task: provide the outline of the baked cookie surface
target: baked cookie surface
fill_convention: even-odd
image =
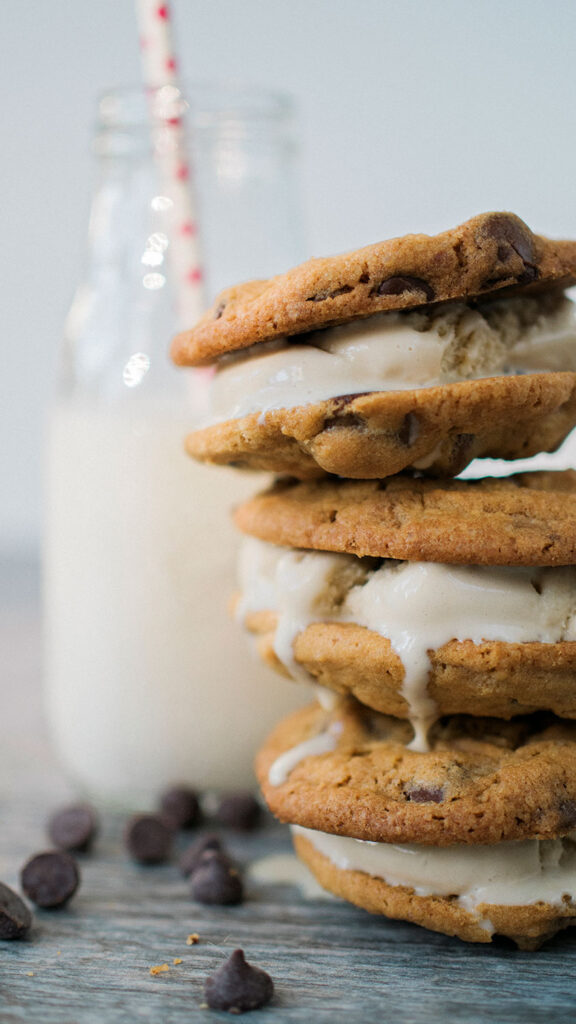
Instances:
[[[476,644],[469,640],[452,640],[437,650],[429,651],[430,665],[426,695],[434,702],[438,716],[464,714],[507,719],[548,709],[560,717],[576,718],[576,642],[544,643],[507,643],[495,641]],[[405,672],[400,658],[387,638],[372,630],[351,623],[319,622],[308,626],[294,638],[294,660],[318,684],[343,696],[353,696],[364,705],[384,714],[408,720],[413,712],[402,692]],[[272,612],[256,612],[246,616],[245,625],[257,638],[257,649],[264,662],[280,674],[289,674],[275,652],[274,645],[277,616]]]
[[[307,482],[281,481],[236,509],[235,522],[241,531],[274,544],[384,558],[472,565],[544,566],[576,564],[576,470],[544,471],[478,480],[423,480],[401,475],[381,481],[324,480]]]
[[[331,712],[313,704],[282,721],[257,755],[256,772],[268,808],[282,821],[325,832],[384,843],[420,843],[436,845],[492,843],[520,839],[552,839],[569,834],[576,827],[576,724],[538,715],[509,721],[457,716],[435,724],[429,732],[430,751],[420,754],[406,749],[413,736],[410,724],[372,712],[356,702],[344,701]]]
[[[576,241],[555,241],[533,234],[526,224],[511,212],[493,212],[478,215],[455,228],[435,236],[408,235],[335,256],[314,259],[270,280],[254,281],[224,290],[195,327],[178,335],[172,345],[172,358],[179,365],[204,365],[224,354],[285,335],[289,336],[390,310],[404,310],[448,300],[532,290],[545,286],[566,287],[576,283]]]
[[[321,885],[336,895],[373,913],[382,914],[390,918],[408,921],[445,934],[456,936],[468,942],[489,943],[496,934],[511,938],[522,950],[534,950],[560,930],[576,923],[576,904],[573,898],[554,904],[544,901],[523,905],[508,905],[480,904],[475,914],[452,896],[420,895],[411,887],[387,884],[386,880],[355,870],[345,869],[335,864],[305,836],[297,834],[293,837],[296,853],[309,868]]]
[[[289,409],[270,410],[264,415],[256,413],[205,427],[187,435],[186,451],[199,461],[292,475],[304,480],[329,474],[356,479],[381,479],[415,466],[423,468],[428,475],[456,476],[475,458],[491,457],[513,460],[556,449],[576,424],[576,372],[558,372],[517,376],[491,377],[424,388],[344,396]]]

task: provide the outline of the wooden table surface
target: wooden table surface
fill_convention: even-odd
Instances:
[[[402,1024],[567,1022],[576,1020],[576,929],[556,938],[537,953],[522,953],[503,943],[476,947],[402,923],[388,922],[333,899],[304,896],[296,885],[249,878],[246,902],[237,908],[208,908],[192,903],[175,864],[144,869],[129,862],[121,849],[122,817],[107,815],[94,853],[82,859],[83,886],[67,910],[38,913],[30,941],[0,944],[0,1024],[132,1024],[139,1021],[174,1024],[235,1019],[201,1008],[203,981],[235,947],[242,946],[248,959],[272,973],[277,991],[271,1006],[247,1017],[263,1024],[345,1022]],[[29,855],[46,846],[44,824],[48,811],[71,794],[50,752],[42,721],[40,698],[41,666],[39,616],[33,568],[4,566],[1,578],[0,643],[3,669],[0,758],[0,879],[17,886],[19,867]],[[273,824],[245,838],[226,834],[227,845],[244,865],[259,864],[268,856],[290,853],[287,830]],[[149,967],[167,962],[171,971],[151,977]],[[199,932],[200,944],[188,947],[185,940],[189,932]]]

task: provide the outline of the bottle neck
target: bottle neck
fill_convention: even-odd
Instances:
[[[172,368],[168,355],[170,340],[177,328],[169,264],[169,251],[173,219],[154,155],[148,115],[150,97],[140,90],[109,95],[101,101],[94,145],[97,165],[95,189],[90,214],[88,245],[83,279],[75,295],[66,328],[61,366],[61,388],[68,394],[80,393],[109,401],[151,391],[166,392],[187,375]],[[277,273],[303,258],[294,185],[290,105],[281,100],[270,103],[258,93],[228,92],[227,98],[217,92],[195,97],[186,106],[189,145],[193,139],[193,168],[199,203],[205,281],[209,300],[222,288],[240,280]]]

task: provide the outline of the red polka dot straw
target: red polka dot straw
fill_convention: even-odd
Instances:
[[[177,79],[177,60],[174,50],[171,32],[171,17],[169,5],[155,0],[136,0],[140,37],[140,47],[145,84],[149,93],[152,130],[155,156],[159,170],[162,191],[171,201],[169,208],[170,217],[168,258],[176,289],[179,317],[182,327],[190,327],[202,314],[204,305],[203,276],[192,172],[187,152],[184,119],[185,104]]]

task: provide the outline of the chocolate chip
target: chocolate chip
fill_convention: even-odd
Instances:
[[[419,418],[411,412],[405,415],[402,425],[398,433],[398,439],[401,444],[410,447],[420,434],[421,427]]]
[[[368,272],[364,271],[360,276],[358,280],[359,283],[368,283],[370,280],[370,276]]]
[[[348,285],[344,285],[332,290],[326,289],[311,296],[306,298],[306,302],[320,302],[332,298],[334,298],[340,295],[349,293],[353,291],[353,286]]]
[[[469,463],[471,454],[476,438],[474,434],[460,433],[453,438],[452,448],[447,469],[448,472],[455,476],[463,470]]]
[[[224,302],[220,302],[216,308],[214,314],[214,320],[220,319],[223,314],[226,305]]]
[[[35,855],[23,867],[21,873],[21,885],[24,892],[37,906],[47,909],[54,909],[64,906],[77,890],[80,882],[80,873],[75,860],[69,853],[61,851],[49,851]]]
[[[538,279],[539,273],[537,267],[526,264],[523,272],[519,275],[517,275],[517,282],[521,285],[529,284]]]
[[[566,800],[560,804],[559,809],[560,819],[559,828],[563,829],[571,830],[576,827],[576,801],[570,800]]]
[[[268,973],[246,962],[243,949],[236,949],[229,958],[215,973],[206,980],[204,988],[204,997],[208,1006],[213,1009],[227,1011],[233,1013],[241,1013],[262,1007],[269,1003],[273,996],[274,990],[273,980]]]
[[[190,891],[194,900],[203,904],[232,905],[242,902],[243,896],[243,885],[238,871],[226,856],[215,850],[206,850],[201,856],[199,863],[190,877]]]
[[[32,914],[20,896],[6,885],[0,882],[0,940],[13,940],[25,938],[32,924]]]
[[[58,811],[51,816],[48,823],[48,832],[50,840],[57,847],[72,852],[86,852],[90,847],[98,830],[98,821],[95,811],[88,804],[69,806]]]
[[[325,429],[334,430],[332,429],[349,428],[351,427],[355,429],[365,428],[367,422],[360,416],[353,413],[346,413],[341,415],[338,415],[327,421]]]
[[[485,220],[478,232],[478,237],[480,241],[485,237],[498,241],[497,256],[501,262],[505,262],[511,257],[513,252],[520,256],[524,263],[533,264],[535,257],[534,244],[531,234],[526,226],[504,213],[495,213]]]
[[[133,817],[127,824],[125,832],[125,844],[129,853],[134,860],[142,864],[158,864],[168,860],[172,843],[172,831],[157,815],[145,814]]]
[[[206,834],[198,839],[187,848],[182,855],[179,862],[179,866],[184,877],[188,877],[195,871],[199,864],[202,856],[206,851],[215,851],[225,855],[219,837],[214,834]]]
[[[431,786],[416,786],[405,792],[406,797],[410,802],[421,803],[439,803],[443,801],[444,796],[444,792],[441,787]]]
[[[433,301],[435,294],[434,288],[429,283],[418,277],[402,276],[395,276],[384,280],[372,289],[370,295],[400,295],[406,292],[410,293],[419,292],[423,292],[427,301]]]
[[[189,787],[183,786],[175,786],[164,792],[160,799],[160,816],[168,827],[175,830],[189,828],[196,824],[200,817],[200,807],[196,792]]]
[[[250,831],[259,824],[261,816],[261,805],[250,791],[238,791],[223,795],[217,807],[214,815],[217,821],[223,825],[239,831]]]
[[[343,409],[353,401],[369,393],[367,392],[356,392],[338,396],[331,400],[332,411],[335,415]]]

